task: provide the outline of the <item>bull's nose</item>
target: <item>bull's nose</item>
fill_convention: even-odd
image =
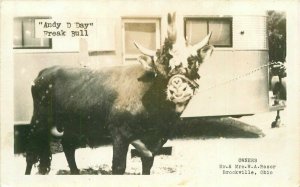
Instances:
[[[175,95],[177,98],[182,96],[184,94],[180,93],[176,93]]]

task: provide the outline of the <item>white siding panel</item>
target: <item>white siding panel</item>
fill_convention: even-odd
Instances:
[[[266,17],[260,16],[235,16],[233,19],[233,46],[235,49],[254,50],[263,50],[267,49],[267,38]],[[243,34],[240,32],[244,32]]]
[[[88,50],[91,51],[115,51],[115,34],[116,36],[115,29],[115,21],[107,18],[99,18],[97,19],[96,20],[96,32],[93,36],[88,38]]]

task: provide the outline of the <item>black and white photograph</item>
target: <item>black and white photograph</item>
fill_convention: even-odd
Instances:
[[[299,96],[300,92],[299,75],[299,1],[261,1],[153,0],[127,0],[63,1],[57,0],[35,1],[4,1],[0,5],[1,21],[0,33],[1,49],[0,71],[1,91],[1,163],[1,186],[157,186],[251,186],[296,187],[300,185],[300,149]]]

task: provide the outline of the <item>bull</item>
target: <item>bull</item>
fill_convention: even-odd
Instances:
[[[30,174],[34,163],[39,162],[38,170],[40,174],[46,174],[50,171],[51,159],[50,140],[54,129],[63,134],[61,138],[62,147],[72,174],[79,174],[75,159],[75,151],[78,146],[83,143],[91,147],[95,147],[100,136],[110,134],[113,146],[112,174],[124,174],[126,167],[126,157],[130,143],[141,153],[142,169],[142,174],[149,174],[154,161],[154,157],[161,147],[165,144],[176,121],[195,91],[197,84],[195,80],[199,78],[197,72],[200,65],[212,50],[212,46],[207,45],[211,33],[199,43],[193,46],[188,46],[177,39],[175,25],[175,15],[168,14],[168,34],[161,49],[156,51],[149,50],[136,43],[135,44],[143,55],[139,59],[141,64],[126,66],[107,67],[96,70],[85,68],[78,68],[55,66],[42,70],[35,80],[31,90],[34,104],[34,109],[31,121],[32,130],[29,137],[29,143],[26,153],[26,160],[27,164],[25,174]]]

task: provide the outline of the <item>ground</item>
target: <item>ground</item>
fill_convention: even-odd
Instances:
[[[155,158],[154,166],[151,171],[152,175],[168,174],[185,175],[193,175],[197,174],[209,176],[209,173],[223,173],[219,168],[219,164],[236,164],[239,157],[253,157],[259,159],[262,163],[275,164],[282,159],[280,153],[284,151],[289,125],[285,124],[279,128],[271,128],[271,123],[275,120],[276,112],[271,112],[236,118],[215,118],[203,119],[197,122],[192,122],[193,125],[185,124],[188,128],[183,127],[181,136],[167,142],[166,146],[173,146],[172,155],[160,155]],[[80,170],[82,175],[102,175],[111,174],[112,152],[112,145],[106,145],[94,149],[86,148],[77,149],[76,154],[77,165]],[[69,174],[69,169],[65,157],[63,153],[55,153],[52,159],[52,166],[49,175],[62,175]],[[141,162],[139,158],[135,157],[131,158],[130,151],[128,152],[126,174],[131,175],[141,175]],[[20,154],[15,156],[15,162],[17,169],[17,174],[23,175],[25,170],[26,164],[25,157]],[[285,111],[281,113],[283,123],[286,121],[285,116]],[[37,174],[37,168],[33,168],[32,174]]]

